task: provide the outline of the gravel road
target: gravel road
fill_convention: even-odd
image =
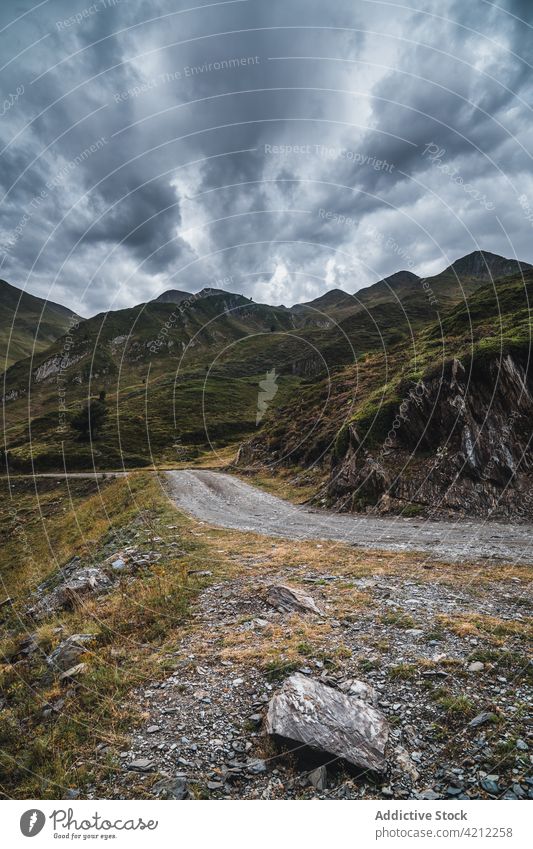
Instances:
[[[222,527],[293,539],[323,539],[334,540],[360,547],[397,551],[425,552],[429,558],[453,562],[479,559],[513,563],[533,564],[533,528],[529,525],[464,520],[452,521],[431,521],[418,518],[389,517],[385,518],[335,513],[298,506],[269,494],[230,475],[204,470],[167,471],[170,495],[179,508],[201,520]]]

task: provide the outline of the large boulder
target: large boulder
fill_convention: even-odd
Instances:
[[[281,584],[279,585],[273,585],[269,587],[266,598],[267,602],[278,610],[285,612],[297,611],[302,612],[311,612],[321,616],[324,615],[322,611],[316,604],[313,598],[295,587]]]
[[[314,680],[298,672],[285,681],[280,691],[271,699],[266,720],[266,733],[291,744],[300,744],[322,753],[339,758],[359,769],[381,773],[385,767],[385,750],[389,733],[389,726],[383,714],[373,706],[355,697],[350,696]]]

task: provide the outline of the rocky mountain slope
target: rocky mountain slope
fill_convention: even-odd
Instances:
[[[314,385],[305,398],[300,397],[265,423],[262,433],[244,445],[238,458],[244,467],[256,462],[303,465],[318,464],[325,471],[321,502],[342,509],[381,511],[455,511],[485,515],[513,515],[525,518],[533,515],[533,504],[529,494],[531,484],[533,389],[530,349],[531,323],[529,305],[533,290],[533,272],[478,287],[469,298],[444,314],[438,323],[425,326],[409,344],[402,342],[390,348],[385,359],[376,353]]]

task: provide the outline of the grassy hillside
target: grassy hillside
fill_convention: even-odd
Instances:
[[[79,317],[66,307],[41,299],[19,289],[0,279],[0,371],[34,352],[39,353],[44,350],[78,321]]]
[[[0,795],[4,798],[64,798],[69,788],[84,787],[109,773],[111,761],[97,746],[122,748],[125,735],[139,718],[127,696],[141,681],[161,678],[172,665],[173,653],[187,623],[189,605],[203,581],[188,576],[188,570],[205,568],[205,548],[188,533],[188,522],[172,508],[155,475],[139,474],[126,479],[56,481],[20,479],[8,486],[6,480],[1,481],[3,507],[0,511],[0,540],[4,553],[1,601],[10,596],[11,603],[1,608],[2,636],[0,643],[0,699],[4,710],[0,738]],[[35,622],[27,612],[32,593],[42,581],[54,578],[61,566],[77,556],[81,566],[101,565],[105,558],[133,543],[141,551],[156,554],[157,560],[122,578],[112,592],[100,597],[87,597],[41,622]],[[84,673],[82,682],[62,681],[50,673],[45,658],[66,635],[79,633],[92,636],[82,657]],[[209,565],[216,561],[212,552]]]
[[[293,319],[288,311],[254,303],[238,295],[218,293],[198,299],[181,309],[174,304],[155,302],[90,318],[42,354],[16,363],[5,376],[6,434],[11,467],[21,470],[62,468],[65,461],[71,468],[137,466],[149,465],[153,457],[170,462],[195,454],[197,450],[248,434],[256,429],[259,383],[270,369],[277,368],[276,396],[281,400],[300,379],[292,373],[294,360],[303,349],[301,340],[293,332]],[[105,391],[108,418],[95,444],[80,440],[69,424],[83,403]]]

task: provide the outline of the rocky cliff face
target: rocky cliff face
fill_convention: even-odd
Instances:
[[[328,500],[338,508],[382,512],[396,511],[409,505],[412,512],[438,511],[523,518],[533,516],[532,470],[533,370],[525,354],[510,354],[465,364],[456,359],[448,363],[441,373],[428,376],[417,384],[402,387],[403,400],[391,414],[388,433],[380,444],[370,443],[372,432],[366,435],[350,425],[333,460],[328,489]]]

